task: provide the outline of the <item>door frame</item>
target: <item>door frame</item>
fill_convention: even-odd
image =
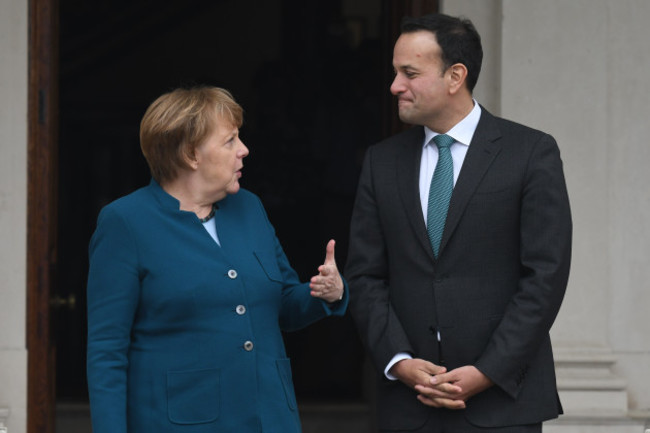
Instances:
[[[56,346],[53,340],[52,313],[50,298],[53,293],[57,260],[58,184],[58,124],[59,0],[28,0],[29,35],[28,50],[29,71],[28,90],[28,123],[27,230],[27,270],[26,283],[27,307],[26,342],[28,354],[27,379],[27,433],[53,433],[55,424],[56,396]],[[426,13],[439,11],[439,0],[385,0],[386,9],[384,27],[388,32],[383,48],[386,67],[383,72],[384,85],[388,86],[392,80],[391,58],[393,45],[398,35],[401,17],[405,15],[418,16]],[[405,128],[398,119],[396,104],[391,96],[385,91],[383,98],[385,132],[391,135]]]
[[[29,35],[28,48],[28,130],[27,157],[28,165],[27,188],[27,327],[26,343],[28,355],[27,378],[27,433],[53,433],[55,421],[55,346],[52,340],[50,296],[53,287],[57,256],[57,187],[58,120],[58,0],[28,0]]]

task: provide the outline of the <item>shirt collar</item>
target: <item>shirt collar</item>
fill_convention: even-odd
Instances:
[[[448,135],[452,137],[456,141],[468,146],[472,139],[480,118],[481,112],[480,105],[473,98],[474,106],[470,113],[446,133]],[[439,134],[424,126],[425,136],[424,146],[430,143],[432,138]]]

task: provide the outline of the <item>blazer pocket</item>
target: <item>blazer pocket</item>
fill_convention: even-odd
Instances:
[[[290,361],[289,359],[277,359],[276,362],[277,367],[289,408],[294,411],[297,409],[297,404],[294,390],[292,380],[292,375]]]
[[[168,416],[171,422],[177,424],[197,424],[213,422],[219,417],[220,407],[220,369],[216,368],[209,369],[176,371],[168,371],[167,378]]]
[[[279,268],[277,262],[275,255],[268,252],[253,251],[254,254],[258,262],[264,271],[264,272],[269,279],[276,282],[282,282],[282,276]]]
[[[509,188],[505,188],[493,189],[481,188],[477,189],[474,193],[471,198],[471,202],[486,203],[502,202],[512,200],[515,193],[514,188]]]

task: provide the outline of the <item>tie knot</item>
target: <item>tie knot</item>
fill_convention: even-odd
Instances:
[[[438,148],[448,148],[456,141],[450,136],[445,134],[441,134],[433,137],[433,141],[434,141]]]

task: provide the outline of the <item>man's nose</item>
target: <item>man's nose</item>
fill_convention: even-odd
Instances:
[[[398,73],[394,78],[392,82],[390,87],[390,91],[393,95],[397,95],[403,92],[404,91],[403,80]]]

